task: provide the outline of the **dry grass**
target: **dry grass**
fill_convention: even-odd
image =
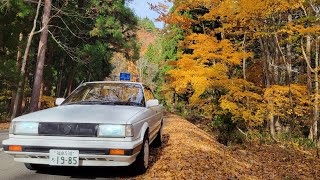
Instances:
[[[143,179],[233,179],[320,179],[319,173],[320,171],[320,161],[308,155],[297,151],[275,146],[257,146],[245,148],[241,147],[231,149],[220,144],[210,135],[179,116],[171,115],[166,116],[166,125],[164,129],[165,139],[163,147],[155,149],[153,148],[151,154],[151,165],[146,174],[134,178]]]
[[[0,130],[5,130],[9,129],[10,123],[8,122],[4,122],[6,123],[0,123]]]
[[[151,167],[145,175],[139,177],[142,179],[146,178],[187,179],[216,179],[239,178],[241,177],[246,178],[257,179],[258,177],[249,174],[250,164],[241,161],[231,156],[228,150],[222,145],[218,143],[209,135],[194,125],[183,119],[178,116],[170,115],[166,118],[166,125],[164,129],[166,140],[162,149],[156,149],[160,154],[156,162]]]

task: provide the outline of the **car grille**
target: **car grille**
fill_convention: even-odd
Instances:
[[[88,154],[101,155],[105,155],[109,154],[109,150],[107,149],[94,149],[78,148],[67,148],[51,147],[27,147],[29,146],[23,148],[24,153],[25,152],[34,152],[45,153],[49,153],[50,149],[59,149],[78,150],[80,154]]]
[[[39,123],[39,127],[38,131],[39,135],[52,136],[62,136],[81,137],[96,137],[97,135],[98,124],[86,123],[45,123],[41,122],[43,123]]]

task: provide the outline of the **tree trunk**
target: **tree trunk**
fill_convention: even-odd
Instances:
[[[73,68],[68,74],[66,88],[64,92],[64,97],[66,97],[70,95],[73,90],[74,78],[74,74],[76,70],[76,68]]]
[[[291,137],[291,130],[292,130],[294,126],[295,112],[294,108],[292,91],[291,86],[291,74],[292,70],[291,59],[291,44],[289,41],[287,44],[287,56],[285,56],[285,55],[281,48],[276,31],[275,34],[275,39],[278,50],[281,54],[281,57],[286,68],[285,79],[286,80],[285,84],[288,85],[289,89],[288,92],[289,96],[290,108],[292,110],[290,124],[290,139]],[[292,21],[292,17],[290,14],[288,17],[288,21],[290,22]]]
[[[42,21],[42,26],[43,28],[41,32],[38,50],[37,60],[37,64],[36,69],[34,81],[32,93],[32,96],[30,104],[30,111],[33,112],[38,110],[38,101],[39,103],[41,85],[43,77],[43,71],[45,60],[48,32],[48,26],[51,10],[51,4],[52,4],[51,0],[45,0]]]
[[[21,68],[21,57],[22,59],[21,47],[22,43],[23,35],[21,32],[19,35],[19,43],[17,47],[17,51],[16,66],[17,71],[19,71]],[[12,96],[10,108],[10,116],[12,115],[14,106],[15,98],[17,91],[15,90],[12,91]],[[21,103],[18,103],[18,107],[16,114],[20,114],[20,109],[22,108],[18,108],[21,107]],[[21,97],[20,99],[22,99]],[[20,100],[19,102],[21,102]]]
[[[243,58],[243,79],[246,80],[247,79],[246,74],[246,58]],[[246,52],[246,35],[245,33],[243,43],[242,48],[243,46],[243,51]]]
[[[311,39],[310,35],[307,35],[306,40],[306,54],[305,52],[306,58],[305,58],[307,65],[307,81],[308,93],[309,99],[311,102],[312,89],[312,85],[311,68]],[[315,135],[314,134],[313,126],[312,124],[310,128],[309,139],[314,140]],[[314,110],[316,110],[311,107],[310,111]],[[314,114],[315,116],[315,111]],[[316,72],[315,74],[317,74]]]
[[[259,39],[259,40],[261,48],[263,61],[263,65],[264,79],[264,83],[266,87],[270,87],[270,82],[268,62],[268,58],[267,55],[268,57],[266,50],[266,46],[265,48],[264,42],[262,38]]]
[[[16,94],[13,109],[11,116],[11,120],[17,116],[19,107],[18,106],[22,103],[18,103],[21,101],[22,93],[24,89],[25,78],[25,74],[27,59],[29,52],[29,51],[34,34],[38,17],[41,4],[41,0],[39,0],[38,3],[35,17],[33,23],[33,27],[28,37],[28,38],[25,51],[24,54],[21,66],[20,79],[18,83],[17,93]]]
[[[307,39],[307,44],[306,51],[307,59],[305,59],[309,62],[307,62],[310,66],[311,64],[311,38],[308,34]],[[312,84],[311,73],[311,69],[309,68],[307,68],[307,79],[308,93],[310,97],[312,93]]]
[[[17,59],[16,66],[17,70],[21,69],[21,59],[22,57],[21,48],[23,37],[23,33],[20,33],[19,36],[19,43],[17,47],[17,56],[16,61]]]
[[[281,82],[281,75],[282,75],[279,66],[280,68],[280,53],[278,48],[276,48],[277,46],[277,42],[273,42],[270,44],[273,44],[274,50],[275,51],[271,50],[271,52],[274,52],[274,56],[272,64],[276,65],[273,67],[274,83],[275,84],[279,85],[283,84]],[[273,38],[272,41],[274,41]]]
[[[70,75],[67,82],[67,87],[66,91],[67,89],[65,97],[69,96],[71,94],[73,85],[73,75]]]
[[[292,44],[291,42],[287,42],[287,74],[286,81],[287,85],[291,84],[292,72]],[[288,16],[288,22],[291,23],[292,21],[292,16],[290,13]]]
[[[290,107],[292,111],[291,116],[291,120],[289,124],[290,124],[290,137],[291,137],[293,129],[294,129],[295,119],[295,113],[294,109],[291,85],[292,83],[292,46],[291,42],[287,42],[287,52],[286,71],[287,69],[286,84],[288,85],[289,89],[289,95]],[[290,14],[288,17],[288,22],[292,22],[292,17]]]
[[[262,38],[259,39],[259,40],[262,52],[264,57],[264,61],[263,66],[265,77],[265,82],[266,88],[270,88],[271,86],[270,78],[269,67],[270,59],[270,55],[268,51],[268,48],[266,44],[264,44],[264,42]],[[268,117],[269,119],[270,134],[273,139],[275,139],[275,128],[274,115],[273,102],[269,101],[268,100],[268,104],[271,109],[270,109]]]
[[[318,106],[319,100],[319,96],[318,98],[319,92],[319,82],[318,75],[319,57],[319,51],[318,40],[316,40],[316,51],[315,68],[315,78],[314,76],[315,82],[315,94],[314,111],[314,116],[312,125],[310,129],[310,131],[314,131],[312,133],[313,137],[312,138],[315,142],[318,138],[317,137],[317,125],[319,117],[319,104]]]
[[[60,65],[59,77],[57,86],[56,97],[59,98],[61,93],[61,89],[63,76],[64,61],[64,58],[62,61],[61,67]]]
[[[42,82],[40,86],[40,92],[38,104],[38,107],[40,107],[40,110],[43,109],[42,102],[42,98],[44,90],[44,83]]]
[[[43,78],[42,82],[42,86],[43,86],[41,90],[42,91],[44,92],[40,93],[40,98],[41,100],[42,96],[51,96],[51,92],[53,87],[54,81],[53,81],[49,79]],[[53,56],[53,52],[50,50],[53,48],[48,46],[47,50],[46,61],[47,64],[52,64],[53,62],[52,63]]]

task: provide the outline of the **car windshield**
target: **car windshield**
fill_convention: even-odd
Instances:
[[[63,105],[78,104],[89,105],[93,104],[110,105],[115,105],[138,106],[144,106],[144,98],[143,93],[142,86],[138,84],[126,83],[88,83],[83,85],[77,89],[64,101]]]

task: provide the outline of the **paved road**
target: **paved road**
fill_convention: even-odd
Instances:
[[[12,157],[0,151],[0,179],[3,180],[44,180],[42,179],[48,180],[52,179],[57,180],[61,180],[73,178],[80,179],[114,179],[119,177],[124,178],[133,178],[137,175],[128,167],[108,168],[101,168],[103,167],[95,168],[47,168],[40,171],[33,171],[26,169],[23,163],[14,162]]]
[[[105,167],[93,168],[67,168],[69,167],[63,168],[45,168],[40,171],[33,171],[26,169],[23,163],[13,161],[13,157],[8,155],[3,152],[2,148],[0,148],[0,179],[3,180],[44,180],[42,179],[48,180],[52,179],[57,180],[61,180],[73,178],[80,179],[116,179],[120,177],[123,178],[134,178],[136,175],[133,170],[133,168],[127,167],[109,167],[103,168]],[[9,133],[0,132],[0,141],[2,142],[3,139],[7,139]]]
[[[109,179],[128,178],[133,178],[138,175],[133,171],[133,168],[127,167],[99,167],[83,168],[85,167],[77,168],[71,168],[67,167],[59,168],[45,167],[40,171],[33,171],[26,169],[23,163],[15,162],[11,156],[4,153],[1,147],[0,149],[0,179],[3,180],[44,180],[42,179],[48,180],[52,179],[57,180],[61,180],[73,178],[80,179]],[[7,135],[0,134],[0,137],[6,139]]]
[[[8,131],[0,131],[0,150],[2,147],[2,141],[8,138]]]

